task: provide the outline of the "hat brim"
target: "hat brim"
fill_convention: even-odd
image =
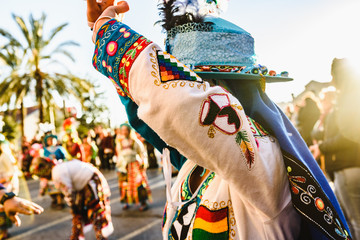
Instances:
[[[52,134],[48,135],[44,137],[44,142],[46,146],[47,140],[47,139],[51,138],[55,138],[57,141],[58,137],[56,135]]]
[[[212,72],[196,71],[196,74],[200,77],[205,80],[215,79],[228,80],[250,80],[257,81],[262,79],[262,75],[252,74],[239,73],[227,72]],[[294,79],[288,77],[272,76],[267,76],[266,74],[265,78],[267,83],[280,82],[288,82],[293,80]]]

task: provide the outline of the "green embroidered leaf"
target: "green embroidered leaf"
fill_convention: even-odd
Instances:
[[[246,131],[242,131],[238,132],[235,139],[238,144],[240,145],[242,141],[248,142],[249,143],[250,141]]]
[[[125,67],[122,67],[119,72],[119,74],[124,76],[126,79],[127,75],[125,69]]]
[[[242,140],[241,132],[238,132],[235,139],[236,142],[239,146],[241,144]]]
[[[133,49],[129,50],[126,54],[127,56],[131,56],[131,59],[134,59],[136,54],[136,49]]]

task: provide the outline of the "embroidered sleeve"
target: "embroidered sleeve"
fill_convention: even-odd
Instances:
[[[98,31],[95,43],[95,52],[93,58],[93,65],[95,69],[110,79],[113,83],[119,95],[131,97],[128,90],[128,84],[129,72],[134,62],[139,55],[139,54],[152,42],[133,30],[131,28],[115,19],[111,19],[101,27]]]

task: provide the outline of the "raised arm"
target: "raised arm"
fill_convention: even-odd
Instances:
[[[101,26],[97,32],[95,53],[93,59],[93,66],[112,81],[119,95],[132,101],[138,106],[136,114],[169,145],[175,148],[183,155],[197,164],[215,172],[219,176],[227,181],[242,196],[264,212],[269,218],[276,216],[283,207],[277,205],[287,201],[279,201],[284,195],[287,184],[280,149],[276,144],[271,144],[269,139],[258,142],[253,135],[248,119],[239,101],[223,88],[217,86],[211,87],[186,66],[169,54],[161,50],[158,46],[136,32],[128,26],[115,19],[111,19]],[[259,196],[270,196],[263,199]],[[262,147],[262,151],[257,150]]]

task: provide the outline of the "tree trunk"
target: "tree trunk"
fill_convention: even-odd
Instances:
[[[21,137],[23,138],[25,135],[25,115],[24,110],[25,112],[23,100],[21,101],[20,110],[21,130]]]
[[[66,110],[66,103],[64,99],[63,100],[63,109],[64,121],[67,117]]]
[[[39,100],[39,122],[42,123],[44,122],[44,115],[43,106],[42,97],[43,96],[39,97],[38,102]]]
[[[39,69],[35,71],[35,76],[34,76],[36,80],[36,96],[38,101],[39,107],[39,123],[43,123],[44,121],[44,117],[43,100],[43,78]]]

